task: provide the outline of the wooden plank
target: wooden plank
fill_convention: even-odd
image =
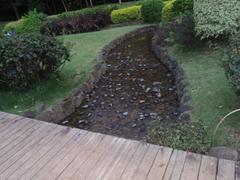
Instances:
[[[30,157],[35,156],[33,157],[41,155],[39,153],[43,147],[49,143],[55,136],[60,132],[61,128],[55,127],[57,128],[52,131],[50,131],[47,135],[47,136],[40,140],[40,142],[33,147],[28,151],[19,159],[11,166],[7,169],[1,174],[1,179],[5,179],[9,177],[11,175],[19,168],[23,166],[25,162],[29,160]]]
[[[159,146],[155,145],[150,145],[150,146],[147,151],[143,159],[138,168],[135,172],[133,176],[127,179],[135,180],[139,180],[143,179],[145,180],[147,176],[148,175],[150,170],[153,165],[156,158],[157,154],[159,150]]]
[[[86,179],[93,180],[102,180],[105,173],[118,157],[121,157],[121,154],[127,149],[128,149],[131,142],[130,140],[125,140],[127,139],[120,138],[119,141],[119,143],[113,146],[113,147],[109,152],[105,151],[107,152],[103,155],[102,156],[91,170],[89,174]]]
[[[21,178],[22,180],[31,179],[40,169],[44,167],[44,165],[50,161],[61,149],[69,140],[70,139],[77,133],[78,133],[78,130],[67,127],[65,127],[65,129],[61,132],[60,136],[61,134],[60,140],[58,140],[54,147],[43,156],[30,168],[25,172],[23,173],[21,177],[17,178],[20,180]]]
[[[187,153],[185,162],[182,174],[181,176],[181,180],[197,180],[198,178],[198,174],[201,162],[201,155],[196,154],[192,153],[188,152],[190,153]]]
[[[35,131],[33,135],[28,138],[16,148],[16,147],[2,156],[0,158],[0,174],[6,170],[9,167],[26,153],[30,149],[43,138],[51,131],[53,130],[53,127],[56,128],[56,124],[55,126],[42,126],[37,130]]]
[[[149,175],[148,173],[147,179],[151,180],[156,179],[162,179],[166,170],[167,167],[173,151],[173,149],[164,147],[160,147],[160,148],[157,155],[153,165],[150,170]]]
[[[96,147],[100,146],[100,145],[102,142],[106,137],[107,136],[98,133],[94,133],[95,137],[93,141],[90,141],[89,146],[81,148],[81,150],[77,157],[63,170],[65,171],[63,171],[58,175],[57,179],[62,180],[69,180],[73,175],[81,166],[87,160],[92,156],[95,152]]]
[[[125,150],[116,160],[115,162],[111,164],[103,178],[104,180],[107,179],[111,180],[112,179],[118,179],[121,175],[123,172],[125,168],[129,162],[133,157],[134,153],[136,152],[140,145],[140,143],[135,141],[132,141],[130,147]]]
[[[25,139],[25,134],[27,134],[33,127],[38,125],[39,124],[41,123],[30,123],[26,125],[26,127],[24,127],[24,130],[19,129],[19,130],[9,137],[7,137],[3,140],[0,140],[0,152],[1,150],[2,149],[8,147],[6,146],[11,146],[12,148],[13,144],[20,143],[24,136]]]
[[[202,158],[199,174],[198,180],[214,180],[216,179],[217,167],[217,158],[205,156],[202,156]]]
[[[129,163],[124,170],[121,176],[120,175],[120,179],[125,180],[128,178],[131,178],[132,176],[135,172],[142,161],[149,147],[149,144],[141,144],[138,149],[135,153],[133,157],[132,158]]]
[[[48,179],[49,174],[51,174],[52,170],[56,166],[60,163],[62,163],[62,159],[68,154],[70,154],[73,149],[81,142],[82,138],[84,138],[86,134],[86,131],[82,131],[78,129],[77,135],[76,133],[70,140],[69,138],[69,140],[53,158],[44,165],[45,166],[33,176],[33,179],[37,180],[44,179]]]
[[[185,151],[175,150],[174,150],[172,155],[169,161],[169,163],[163,178],[163,180],[179,180],[181,176],[185,161],[185,158],[187,153]]]
[[[234,180],[235,178],[235,162],[233,161],[221,159],[219,159],[218,167],[217,176],[217,180]]]
[[[100,134],[88,132],[77,145],[73,148],[71,152],[66,155],[61,161],[61,163],[57,164],[51,171],[51,176],[46,178],[48,178],[48,180],[55,180],[70,164],[76,159],[78,155],[85,152],[85,150],[89,149],[97,142],[97,138],[99,135]],[[86,154],[82,154],[83,157]]]
[[[101,144],[95,149],[93,153],[78,169],[73,175],[71,178],[71,179],[76,180],[82,179],[86,179],[86,178],[91,170],[96,164],[104,153],[108,152],[116,145],[122,141],[123,140],[115,137],[114,137],[106,135]]]
[[[1,113],[0,119],[1,117],[0,124],[0,129],[2,129],[16,122],[16,120],[20,120],[25,118],[23,117],[12,114],[5,113]]]

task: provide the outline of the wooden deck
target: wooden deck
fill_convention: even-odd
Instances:
[[[131,179],[138,180],[146,179],[151,180],[211,180],[240,180],[235,170],[235,162],[196,154],[150,144],[145,144],[135,141],[86,131],[78,129],[70,128],[54,124],[39,121],[1,112],[0,113],[0,180],[9,179],[16,180],[41,179],[45,180],[58,179],[70,179],[79,180],[86,179],[92,180],[105,179],[116,180],[120,179],[125,180]]]

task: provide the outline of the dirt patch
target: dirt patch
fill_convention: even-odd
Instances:
[[[105,61],[107,68],[106,72],[96,84],[94,89],[89,93],[87,93],[79,108],[71,115],[62,121],[60,124],[89,130],[138,140],[142,139],[145,135],[149,124],[155,119],[158,114],[161,119],[170,118],[175,119],[178,115],[178,110],[179,104],[174,77],[168,69],[156,59],[152,52],[150,50],[150,45],[152,37],[152,33],[145,33],[130,39],[113,49]]]

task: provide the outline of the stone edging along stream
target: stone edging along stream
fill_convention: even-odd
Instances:
[[[101,51],[98,57],[100,63],[96,65],[88,80],[82,85],[73,90],[71,94],[62,100],[62,101],[41,113],[36,116],[36,119],[42,120],[44,121],[58,123],[63,120],[70,115],[80,106],[82,102],[85,97],[85,94],[93,90],[96,83],[100,80],[101,76],[105,73],[107,68],[105,62],[105,60],[110,52],[117,46],[130,38],[149,32],[153,34],[156,32],[156,26],[148,26],[133,31],[126,34],[114,40],[104,47]],[[190,118],[188,102],[190,100],[190,96],[188,95],[187,86],[187,82],[183,71],[181,67],[177,64],[175,60],[169,57],[164,48],[159,46],[157,42],[158,38],[157,34],[155,33],[151,45],[153,51],[157,58],[161,59],[162,63],[167,66],[176,78],[176,83],[178,96],[180,100],[180,105],[179,110],[180,114],[179,118],[180,120],[184,119],[188,119]]]

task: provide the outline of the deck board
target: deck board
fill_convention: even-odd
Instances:
[[[71,179],[78,180],[84,179],[95,180],[140,180],[144,179],[153,180],[157,179],[168,180],[235,180],[239,180],[239,167],[236,167],[235,162],[229,160],[219,159],[211,157],[169,148],[111,136],[58,125],[27,118],[6,113],[0,111],[0,180],[8,179],[13,180],[17,179],[26,180],[32,179],[51,180],[59,179],[60,180],[67,180]]]

